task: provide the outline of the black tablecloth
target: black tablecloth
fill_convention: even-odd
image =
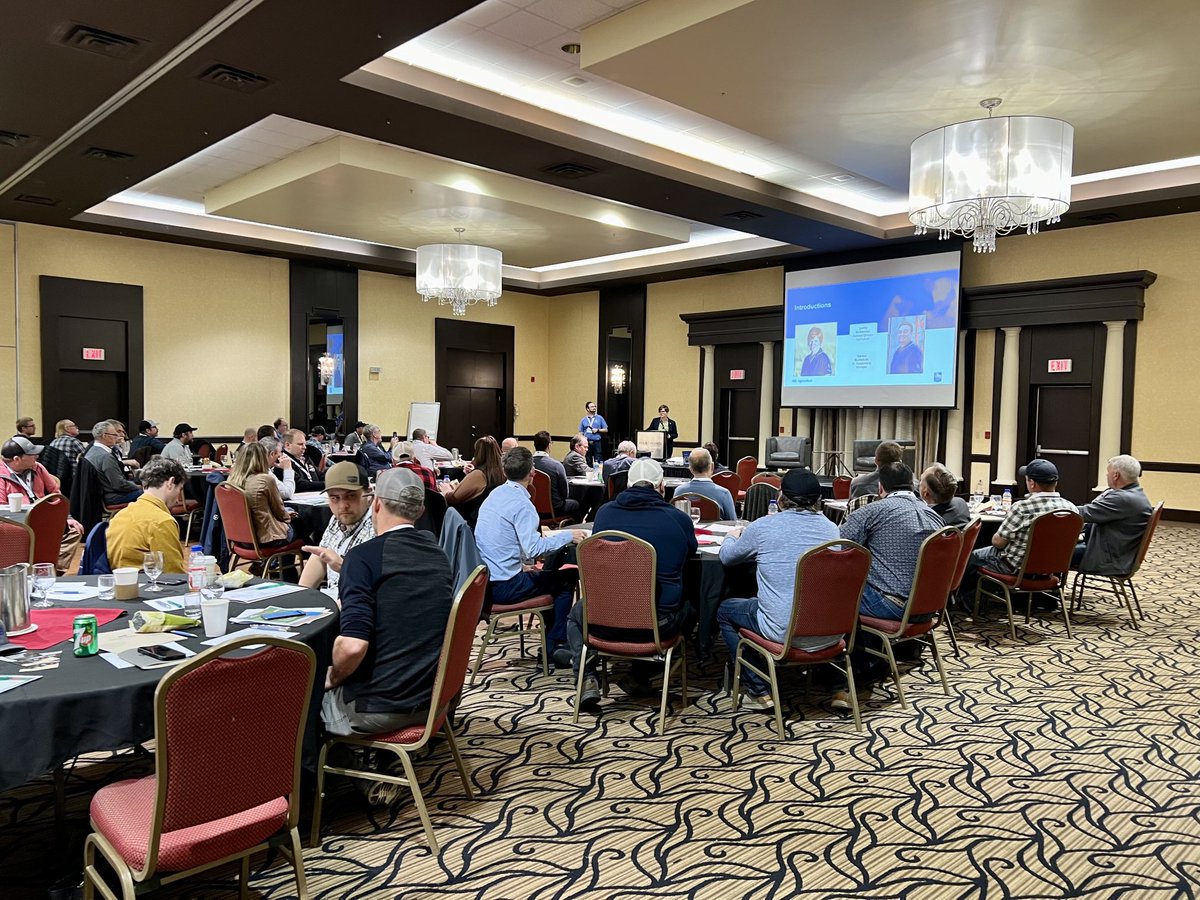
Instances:
[[[166,668],[145,670],[138,668],[116,669],[97,656],[80,658],[73,656],[70,641],[48,649],[62,651],[60,667],[39,673],[42,678],[0,695],[0,793],[49,772],[62,763],[83,753],[126,748],[154,738],[154,692]],[[317,659],[313,696],[304,747],[305,769],[314,769],[319,748],[320,698],[339,619],[336,614],[297,628],[301,640],[314,649]],[[77,604],[82,608],[120,608],[128,614],[101,628],[101,633],[129,628],[129,615],[150,608],[139,602],[91,600]],[[337,608],[331,599],[319,591],[305,590],[262,602],[267,605]],[[189,629],[198,636],[183,643],[197,653],[202,652],[203,628]],[[168,588],[152,597],[165,597],[183,593],[186,588]],[[17,674],[17,666],[0,662],[0,674]],[[60,580],[95,584],[95,577],[74,577]],[[231,602],[230,616],[236,616],[245,606]],[[231,632],[245,627],[230,623]],[[76,604],[62,603],[63,609]]]

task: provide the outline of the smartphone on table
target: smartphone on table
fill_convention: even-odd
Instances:
[[[185,658],[186,654],[178,649],[163,645],[155,645],[153,646],[141,647],[138,652],[159,661],[177,661]]]

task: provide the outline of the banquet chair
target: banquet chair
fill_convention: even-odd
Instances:
[[[525,658],[525,635],[534,632],[534,620],[538,623],[537,633],[541,644],[541,658],[543,674],[549,676],[549,654],[545,616],[554,612],[554,597],[549,593],[529,597],[511,604],[503,605],[487,602],[485,618],[488,624],[480,643],[476,660],[471,672],[470,685],[474,684],[481,668],[486,650],[496,639],[495,632],[498,624],[505,619],[516,617],[520,657]],[[528,627],[525,623],[525,615],[529,615]],[[487,601],[492,601],[489,593]]]
[[[213,647],[171,669],[158,684],[154,697],[155,773],[148,776],[115,782],[99,789],[90,802],[91,831],[84,846],[84,898],[91,900],[97,890],[108,900],[117,898],[96,865],[97,851],[115,871],[123,900],[239,859],[242,897],[247,895],[251,855],[276,847],[289,856],[300,898],[308,896],[298,829],[301,750],[317,666],[313,650],[300,642],[260,634]],[[261,650],[243,656],[248,646],[265,645]]]
[[[225,465],[230,452],[229,446],[226,444],[222,444],[217,449],[215,455],[215,461],[220,465]]]
[[[782,480],[779,475],[767,472],[755,474],[752,478],[750,484],[765,483],[769,484],[778,489],[781,487]]]
[[[835,540],[809,548],[796,563],[792,609],[786,634],[788,639],[778,644],[749,629],[739,628],[739,641],[735,652],[732,691],[733,710],[740,704],[742,667],[747,668],[768,682],[773,700],[776,729],[780,740],[786,740],[776,669],[791,666],[810,667],[828,663],[846,676],[856,730],[863,730],[851,661],[860,600],[873,557],[866,548],[852,541]],[[796,638],[842,635],[841,640],[828,648],[811,651],[792,646]],[[744,653],[748,649],[755,650],[766,663],[765,671],[750,662]]]
[[[35,539],[34,531],[26,524],[0,516],[0,565],[5,567],[22,563],[34,563]]]
[[[1060,573],[1067,572],[1082,525],[1082,516],[1070,510],[1058,509],[1038,515],[1030,525],[1030,536],[1024,557],[1016,573],[1011,575],[985,568],[980,568],[980,577],[976,587],[974,613],[978,614],[980,598],[986,597],[1004,602],[1007,610],[1011,639],[1016,639],[1012,602],[1012,593],[1024,593],[1027,598],[1025,622],[1030,622],[1033,595],[1038,592],[1059,599],[1068,638],[1072,636],[1068,605],[1062,595]]]
[[[741,497],[743,492],[740,479],[735,472],[727,471],[715,473],[712,477],[713,482],[729,490],[736,503]]]
[[[293,560],[288,567],[299,573],[303,540],[297,539],[283,546],[264,547],[259,543],[246,497],[243,491],[226,483],[216,485],[215,495],[231,560],[236,558],[231,570],[236,569],[245,561],[253,572],[254,564],[262,564],[262,577],[269,577],[274,562],[276,572],[282,574],[284,558]]]
[[[845,476],[836,476],[832,482],[832,499],[849,500],[850,494],[852,479]]]
[[[533,469],[531,473],[533,477],[529,489],[530,495],[538,514],[541,525],[553,528],[561,528],[575,522],[571,516],[556,516],[553,510],[551,484],[548,474],[537,469]]]
[[[184,497],[178,504],[171,507],[169,511],[173,518],[185,525],[183,543],[189,542],[192,525],[195,517],[198,513],[202,514],[201,504],[196,500]]]
[[[929,645],[945,694],[951,695],[934,632],[945,617],[947,603],[957,571],[965,535],[956,527],[948,526],[932,533],[922,542],[910,591],[900,620],[870,617],[860,613],[858,619],[859,629],[880,638],[884,651],[863,645],[864,652],[887,661],[901,706],[907,707],[893,648],[899,642],[914,641]],[[924,622],[912,621],[917,617],[928,617]]]
[[[779,492],[777,488],[768,483],[760,482],[752,485],[746,492],[743,503],[742,518],[750,523],[768,514],[771,501],[777,499]]]
[[[656,583],[657,554],[652,544],[625,532],[610,530],[595,533],[579,544],[577,549],[583,646],[578,668],[573,721],[578,723],[586,668],[582,658],[591,650],[599,655],[603,695],[607,698],[609,687],[607,658],[661,661],[664,667],[659,716],[662,732],[666,730],[666,713],[671,674],[676,667],[680,672],[682,706],[688,706],[686,644],[683,632],[664,638],[659,631]],[[612,637],[602,637],[593,630],[597,628],[639,632]]]
[[[34,549],[32,562],[39,563],[57,564],[69,514],[69,501],[61,493],[50,493],[36,501],[30,509],[25,524],[32,530],[34,537]]]
[[[611,501],[627,488],[628,484],[628,470],[621,470],[612,474],[607,480],[606,487],[607,499]]]
[[[145,466],[153,456],[161,454],[152,445],[145,445],[133,451],[131,457],[141,466]]]
[[[102,520],[93,527],[86,536],[78,574],[82,576],[89,575],[112,574],[107,552],[107,530],[109,526],[109,520]]]
[[[977,542],[982,526],[982,518],[977,516],[962,527],[963,539],[958,561],[955,568],[950,590],[950,595],[957,598],[969,559]],[[945,618],[948,634],[956,658],[960,656],[960,652],[955,633],[951,614],[948,606]]]
[[[756,458],[751,456],[747,456],[738,460],[735,470],[739,480],[739,493],[735,495],[735,499],[742,499],[745,492],[749,487],[758,470],[758,463]]]
[[[693,508],[699,508],[701,521],[712,522],[718,521],[722,518],[718,504],[709,498],[697,493],[681,493],[672,496],[672,503],[681,500],[688,500]]]
[[[411,789],[418,814],[432,852],[436,854],[440,850],[411,758],[440,733],[444,735],[468,799],[475,798],[452,728],[451,711],[463,690],[475,631],[487,590],[488,576],[486,567],[479,565],[455,596],[447,621],[433,687],[432,702],[424,724],[412,725],[388,733],[330,737],[321,748],[318,761],[316,795],[312,822],[311,845],[319,845],[325,775],[331,773],[364,780],[406,786]],[[393,753],[399,758],[405,773],[403,777],[382,772],[328,765],[327,760],[329,749],[338,743]]]
[[[871,493],[852,498],[848,500],[846,514],[848,516],[862,507],[880,499],[878,494]]]
[[[1087,572],[1080,570],[1075,573],[1072,585],[1072,610],[1079,609],[1088,579],[1107,582],[1108,587],[1092,587],[1094,591],[1113,595],[1125,603],[1131,622],[1135,628],[1140,628],[1138,618],[1145,619],[1137,594],[1133,578],[1143,564],[1155,532],[1163,514],[1164,502],[1160,501],[1154,508],[1146,527],[1136,555],[1130,570],[1126,573],[1110,575]]]

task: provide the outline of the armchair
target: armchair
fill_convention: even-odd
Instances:
[[[786,436],[769,436],[766,443],[767,458],[765,464],[767,469],[812,468],[812,449],[810,439],[806,437]]]

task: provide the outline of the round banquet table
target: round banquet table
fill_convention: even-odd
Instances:
[[[117,669],[98,656],[75,658],[69,640],[46,649],[62,651],[58,668],[39,672],[40,679],[0,694],[0,793],[52,771],[71,758],[90,752],[121,749],[146,742],[154,737],[154,695],[158,682],[169,667],[145,670],[136,667]],[[307,589],[250,604],[330,608],[336,614],[294,628],[300,640],[315,650],[317,663],[303,752],[305,769],[314,768],[319,747],[320,699],[338,623],[334,601],[321,592]],[[152,609],[140,601],[91,600],[55,603],[56,608],[118,608],[128,613],[101,628],[101,634],[128,628],[132,613]],[[180,642],[190,650],[202,653],[203,627],[188,628],[197,636]],[[165,586],[163,591],[150,597],[168,597],[183,594],[187,588]],[[58,581],[96,584],[95,576],[62,578]],[[17,666],[0,662],[0,674],[17,674]],[[247,606],[231,601],[230,616],[235,616]],[[231,633],[247,626],[229,623]]]

